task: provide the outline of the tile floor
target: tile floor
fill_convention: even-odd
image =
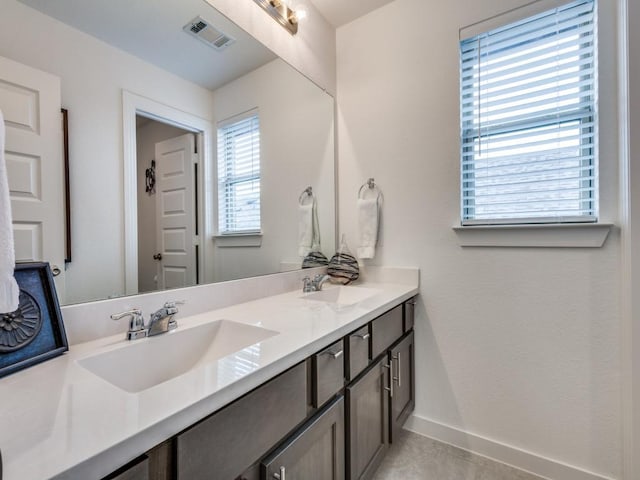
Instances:
[[[373,480],[545,480],[542,478],[506,465],[452,446],[444,444],[411,432],[403,431],[397,442],[394,442],[375,475]]]

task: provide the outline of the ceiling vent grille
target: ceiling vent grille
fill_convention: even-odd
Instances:
[[[198,15],[183,27],[184,31],[200,40],[216,50],[219,51],[224,49],[236,41],[235,39],[219,31]]]

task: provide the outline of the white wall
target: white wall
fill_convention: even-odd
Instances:
[[[69,109],[70,170],[72,203],[71,218],[73,245],[73,261],[68,267],[66,280],[67,304],[124,293],[123,199],[122,106],[122,90],[126,89],[205,118],[211,117],[212,93],[207,90],[155,67],[69,27],[13,0],[2,0],[2,13],[0,17],[0,55],[10,58],[61,77],[63,107]]]
[[[159,142],[180,136],[189,132],[164,123],[153,121],[149,121],[136,129],[137,156],[138,228],[138,292],[146,292],[158,290],[156,276],[158,272],[158,262],[153,259],[153,255],[158,252],[156,225],[156,194],[150,194],[146,192],[146,169],[151,167],[151,161],[155,159],[155,144]]]
[[[293,3],[307,11],[307,17],[300,21],[298,33],[293,36],[266,13],[261,7],[251,0],[240,1],[236,0],[205,0],[287,62],[332,94],[336,92],[336,55],[335,30],[321,15],[309,0],[299,0]]]
[[[374,177],[384,193],[384,225],[375,265],[418,265],[421,270],[421,293],[417,322],[417,404],[413,426],[425,433],[477,450],[481,448],[502,460],[543,473],[563,471],[551,478],[591,478],[579,469],[614,478],[621,476],[620,287],[620,238],[614,230],[602,249],[461,248],[451,228],[459,223],[459,176],[458,29],[528,2],[524,0],[429,2],[422,0],[398,0],[337,30],[337,42],[340,229],[355,248],[357,231],[355,193],[367,177]],[[604,222],[618,219],[615,2],[600,2],[600,157],[601,212]]]
[[[281,262],[301,263],[302,259],[298,257],[298,224],[289,220],[298,217],[298,197],[307,186],[312,186],[317,200],[323,253],[329,258],[335,251],[334,140],[333,98],[324,92],[283,61],[277,59],[214,91],[214,111],[215,123],[257,108],[260,120],[261,188],[262,237],[260,246],[222,247],[220,242],[215,242],[216,248],[213,263],[208,265],[207,275],[213,275],[213,281],[231,280],[249,275],[279,271]]]

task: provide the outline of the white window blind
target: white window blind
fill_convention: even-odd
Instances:
[[[252,233],[259,232],[261,228],[260,205],[260,142],[259,119],[258,114],[254,111],[249,114],[229,120],[220,124],[218,130],[218,157],[219,235]]]
[[[463,225],[476,224],[555,223],[596,221],[598,208],[596,134],[596,92],[595,9],[593,0],[579,0],[520,21],[460,41],[461,70],[461,216]]]

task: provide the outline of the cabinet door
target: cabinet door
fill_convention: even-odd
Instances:
[[[393,392],[391,399],[391,423],[390,442],[393,442],[408,417],[415,407],[415,377],[414,354],[414,335],[413,330],[391,349],[389,353],[392,374]]]
[[[389,444],[389,418],[388,371],[387,360],[386,356],[371,366],[361,378],[346,389],[347,405],[347,477],[352,480],[368,479],[372,477],[385,454]]]
[[[344,445],[344,397],[340,396],[319,413],[312,421],[297,432],[270,456],[262,462],[263,480],[297,480],[345,480]]]

